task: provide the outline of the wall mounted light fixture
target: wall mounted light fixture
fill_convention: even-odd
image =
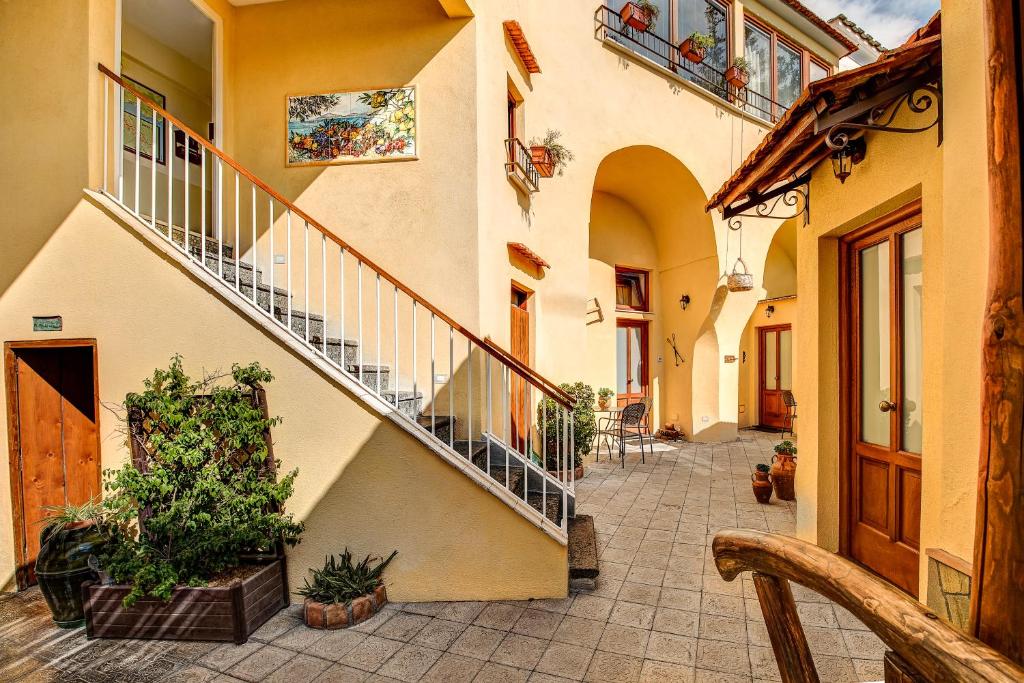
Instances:
[[[845,146],[843,146],[832,153],[831,159],[835,177],[842,183],[851,175],[853,165],[858,164],[865,158],[866,152],[866,144],[863,138],[851,139]]]
[[[775,309],[774,305],[768,305],[765,310],[765,314],[767,318],[771,318],[775,311]]]
[[[689,294],[683,294],[679,301],[680,308],[685,311],[691,300]]]

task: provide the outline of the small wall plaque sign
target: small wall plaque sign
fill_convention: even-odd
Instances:
[[[724,358],[724,362],[727,363],[734,363],[737,361],[737,357],[734,355],[726,355]]]
[[[57,332],[62,331],[62,316],[33,316],[33,332]]]

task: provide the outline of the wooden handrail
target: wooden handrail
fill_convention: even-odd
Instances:
[[[773,577],[798,583],[828,598],[852,613],[923,677],[929,681],[1013,683],[1024,680],[1024,669],[985,644],[943,622],[925,606],[897,588],[850,561],[815,545],[787,536],[741,529],[720,531],[713,540],[713,553],[719,573],[729,582],[743,571],[755,571],[755,578]],[[782,651],[773,636],[773,643],[784,681],[817,681],[815,672],[787,670],[785,662],[799,661],[796,650]],[[787,631],[798,648],[803,634],[798,621]]]
[[[98,70],[133,95],[206,149],[290,211],[322,233],[327,238],[373,270],[399,290],[478,346],[494,355],[501,363],[546,394],[550,394],[557,403],[570,410],[574,407],[575,399],[531,368],[517,361],[512,362],[512,357],[491,342],[486,342],[450,317],[413,290],[349,244],[261,180],[257,176],[207,140],[150,98],[136,89],[100,62]]]

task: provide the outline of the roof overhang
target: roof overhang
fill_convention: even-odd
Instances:
[[[521,62],[522,62],[528,73],[534,74],[541,72],[538,62],[525,36],[525,34],[519,22],[515,20],[508,20],[503,22],[503,26],[508,37]]]
[[[507,242],[508,251],[529,262],[538,268],[550,268],[551,266],[547,261],[527,247],[525,244],[517,242]]]
[[[941,94],[938,88],[941,71],[941,35],[934,33],[884,54],[877,62],[811,83],[790,109],[718,191],[707,201],[706,210],[719,209],[735,215],[737,206],[743,206],[807,175],[815,166],[831,156],[832,152],[866,130],[889,130],[897,132],[924,130],[941,124]],[[906,104],[912,111],[921,112],[935,107],[936,117],[928,126],[912,129],[898,129],[890,125],[893,105]]]
[[[858,46],[841,32],[798,0],[761,0],[762,5],[791,21],[794,25],[808,36],[816,40],[838,57],[842,57],[856,51]]]
[[[450,18],[467,18],[475,16],[471,8],[470,8],[468,0],[438,0],[441,7]]]

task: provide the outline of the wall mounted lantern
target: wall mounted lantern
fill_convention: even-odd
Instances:
[[[689,304],[691,300],[689,294],[683,294],[679,301],[680,308],[685,311]]]
[[[863,138],[858,138],[849,141],[849,143],[833,152],[831,158],[834,175],[842,184],[851,175],[853,166],[860,163],[864,158],[866,154],[866,144]]]
[[[767,318],[771,318],[775,311],[775,309],[774,305],[768,305],[765,310],[765,314]]]

